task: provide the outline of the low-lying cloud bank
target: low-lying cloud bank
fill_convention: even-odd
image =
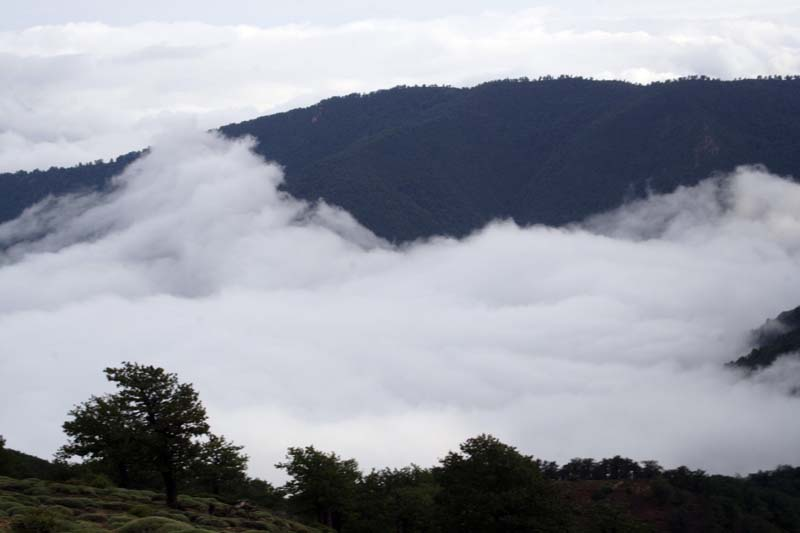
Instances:
[[[800,301],[800,186],[756,168],[743,168],[731,176],[636,203],[573,228],[522,227],[500,221],[463,240],[437,239],[397,248],[379,240],[342,211],[326,206],[311,207],[277,192],[282,171],[252,155],[249,144],[191,132],[159,140],[151,152],[117,178],[119,189],[108,197],[88,196],[51,201],[0,227],[0,242],[12,246],[0,258],[0,376],[0,425],[11,446],[48,456],[63,440],[59,427],[71,405],[107,389],[100,369],[127,360],[162,365],[195,383],[212,415],[212,426],[248,448],[254,474],[275,479],[272,467],[289,445],[312,444],[358,458],[365,465],[430,464],[465,437],[487,431],[538,456],[564,461],[572,457],[620,454],[724,472],[742,472],[800,461],[798,399],[787,396],[778,376],[745,381],[721,365],[744,351],[747,330]],[[785,371],[799,372],[790,360]]]
[[[662,6],[638,2],[548,2],[546,8],[481,13],[473,8],[458,16],[441,16],[461,9],[433,9],[428,1],[419,18],[404,18],[384,8],[380,18],[354,11],[349,22],[321,22],[260,27],[256,25],[217,25],[195,22],[153,22],[118,26],[91,22],[46,26],[0,32],[0,171],[66,166],[108,157],[150,145],[157,135],[193,120],[205,129],[311,103],[333,95],[369,91],[401,84],[441,83],[462,86],[499,78],[567,74],[647,82],[684,75],[701,74],[728,79],[773,74],[794,74],[800,71],[800,11],[783,0],[768,6],[747,2],[668,3]],[[238,16],[252,24],[258,24],[231,6],[218,7],[226,12],[212,21]],[[255,2],[270,21],[274,9]],[[163,13],[165,6],[150,10],[137,6],[144,14]],[[69,14],[77,17],[82,11],[70,5]],[[186,13],[197,14],[196,1]],[[291,11],[310,7],[291,5]]]

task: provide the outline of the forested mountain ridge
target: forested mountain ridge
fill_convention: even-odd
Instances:
[[[254,136],[260,154],[285,166],[285,189],[295,196],[313,201],[321,198],[344,208],[378,235],[396,242],[437,235],[465,235],[495,218],[513,218],[521,224],[540,223],[556,225],[579,220],[649,191],[668,192],[680,185],[691,185],[713,173],[731,170],[741,164],[764,164],[774,173],[800,176],[800,78],[724,81],[696,78],[642,86],[618,81],[597,81],[566,77],[557,79],[496,81],[465,89],[432,86],[400,87],[368,94],[331,98],[315,105],[219,128],[227,137]],[[115,160],[70,168],[0,175],[0,221],[11,219],[46,195],[101,187],[138,155],[132,152]]]
[[[753,349],[747,354],[730,363],[730,365],[752,371],[756,371],[772,365],[779,358],[794,353],[800,353],[800,307],[779,314],[776,318],[767,320],[764,325],[753,332],[752,339]]]

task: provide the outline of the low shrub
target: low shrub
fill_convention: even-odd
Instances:
[[[88,521],[80,521],[72,525],[72,533],[106,533],[105,529],[92,522]]]
[[[189,518],[183,514],[178,512],[165,510],[159,510],[151,514],[154,516],[159,516],[186,523],[190,522]]]
[[[11,530],[16,533],[54,533],[60,529],[61,521],[59,515],[47,509],[31,509],[13,517],[10,524]]]
[[[118,533],[173,533],[189,531],[194,529],[191,525],[178,521],[163,517],[147,517],[134,520],[128,523],[117,530]]]
[[[146,505],[137,504],[129,508],[128,513],[135,516],[140,517],[146,517],[155,514],[153,507]]]
[[[223,519],[211,516],[201,516],[197,518],[196,523],[199,525],[215,527],[220,528],[227,528],[229,525],[227,521]]]
[[[64,518],[71,518],[74,514],[73,510],[67,507],[59,505],[49,505],[44,508],[57,514]]]
[[[96,491],[93,487],[64,483],[50,483],[48,487],[50,491],[61,494],[79,496],[79,495],[92,496],[96,496]]]
[[[37,479],[17,479],[0,476],[0,489],[3,489],[13,491],[22,491],[36,484],[41,482]]]
[[[14,516],[19,514],[23,514],[29,511],[36,509],[35,507],[21,504],[16,504],[5,509],[6,513],[10,516]]]
[[[52,505],[58,505],[74,509],[84,509],[82,510],[90,509],[95,507],[95,501],[89,498],[71,497],[49,497],[43,502]]]
[[[108,519],[107,515],[99,513],[87,513],[78,516],[78,520],[96,523],[106,523]]]
[[[128,511],[134,506],[130,503],[119,501],[98,501],[98,507],[105,510],[116,511]]]
[[[37,483],[30,486],[26,488],[22,491],[24,495],[35,496],[42,496],[51,495],[52,491],[45,484],[41,483]]]
[[[116,529],[138,518],[134,516],[127,514],[116,514],[114,515],[110,515],[108,519],[108,524],[111,528]]]
[[[266,531],[270,531],[270,526],[262,522],[250,520],[241,520],[240,523],[241,527],[253,530]]]

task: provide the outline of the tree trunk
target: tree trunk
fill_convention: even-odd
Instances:
[[[174,508],[178,508],[177,495],[177,483],[172,471],[164,471],[162,474],[165,488],[166,502],[169,507]]]
[[[130,482],[129,469],[127,464],[123,462],[119,462],[117,466],[118,474],[118,483],[120,488],[124,488],[126,489],[130,488]]]

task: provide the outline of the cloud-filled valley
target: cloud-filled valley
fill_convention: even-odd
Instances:
[[[217,430],[246,446],[253,474],[275,479],[273,467],[288,446],[310,444],[358,458],[366,467],[431,462],[457,442],[480,432],[490,432],[532,454],[561,461],[577,456],[622,455],[731,473],[798,462],[797,398],[786,394],[785,382],[800,371],[792,360],[750,381],[722,366],[747,350],[747,331],[800,300],[800,185],[757,168],[740,168],[735,174],[637,202],[569,228],[527,227],[501,220],[462,240],[439,238],[396,247],[380,240],[343,211],[326,205],[311,206],[280,193],[281,169],[253,155],[249,142],[225,140],[205,133],[181,132],[160,138],[149,153],[116,178],[113,192],[51,200],[0,227],[0,240],[7,249],[0,258],[0,337],[5,394],[18,400],[0,404],[0,419],[11,446],[47,456],[64,440],[59,428],[70,405],[108,389],[101,368],[127,360],[159,364],[196,384]]]

